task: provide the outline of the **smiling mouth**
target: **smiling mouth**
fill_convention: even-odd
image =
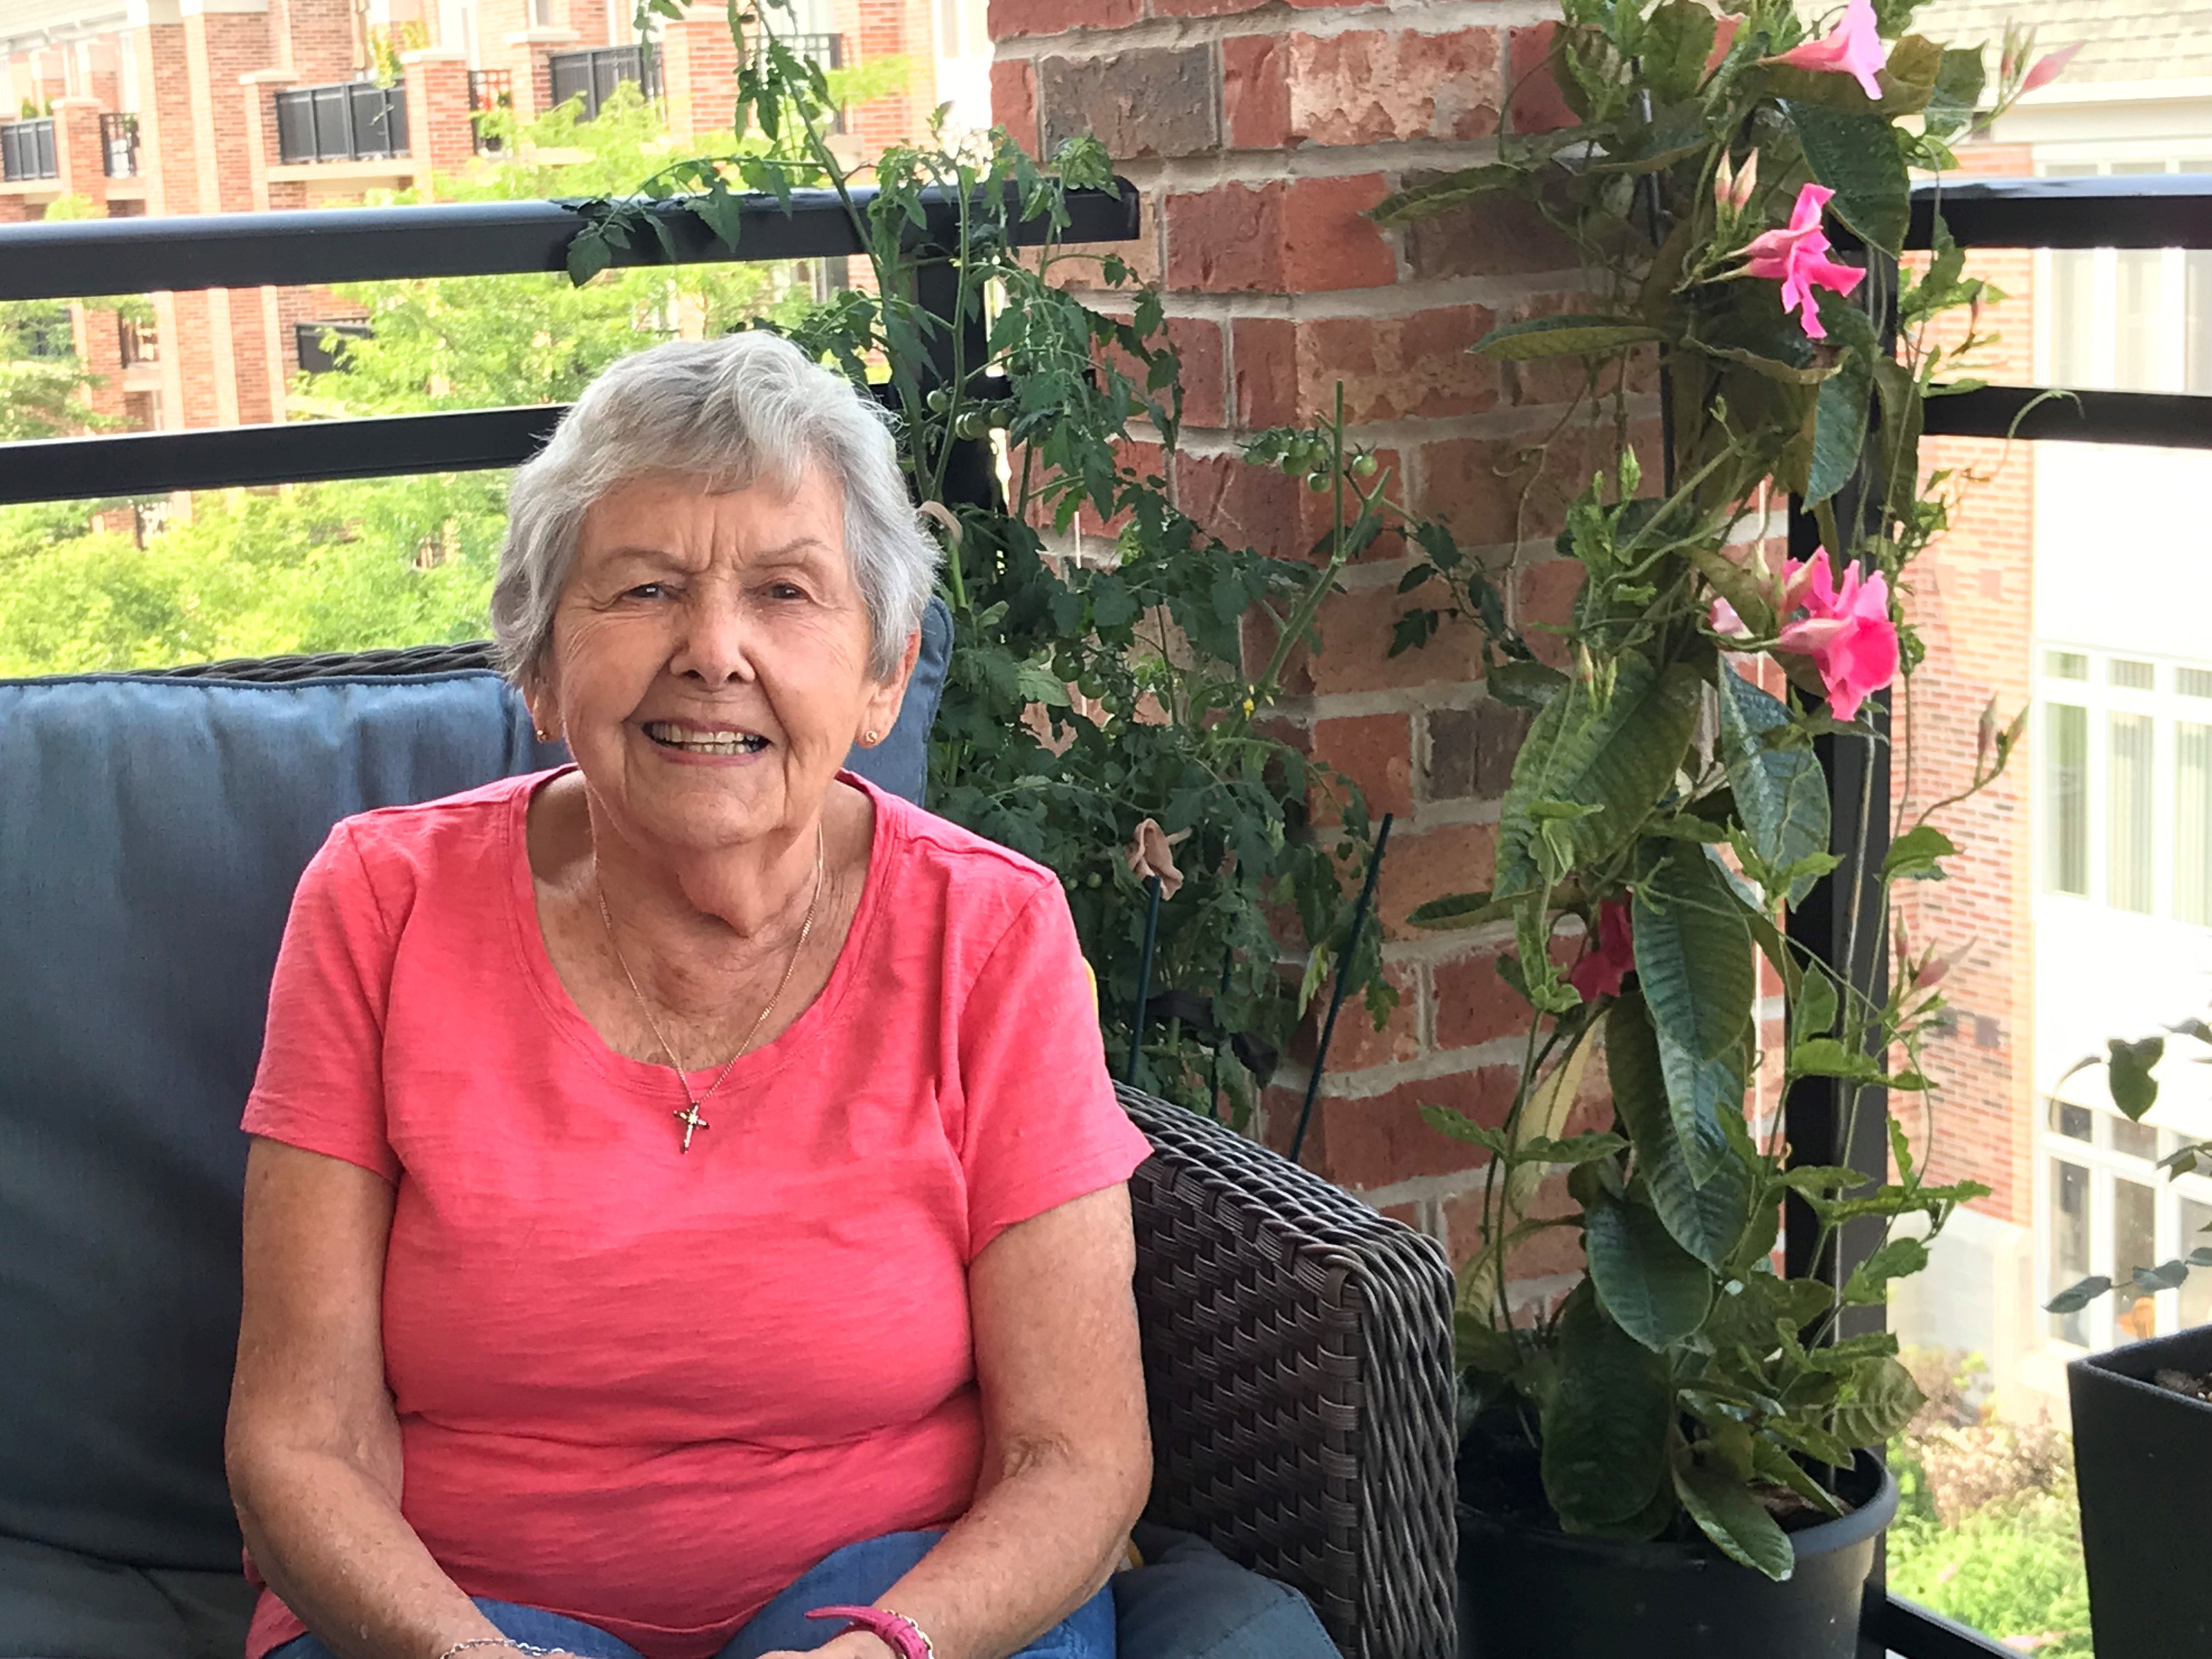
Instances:
[[[666,721],[647,722],[641,728],[648,738],[661,747],[702,755],[732,756],[761,752],[769,746],[769,738],[756,733],[723,730],[703,730]]]

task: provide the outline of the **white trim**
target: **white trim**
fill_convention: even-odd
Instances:
[[[247,15],[265,13],[268,9],[268,0],[179,0],[179,8],[182,15]]]

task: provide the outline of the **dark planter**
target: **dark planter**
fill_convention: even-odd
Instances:
[[[2130,1345],[2068,1366],[2078,1488],[2096,1651],[2131,1659],[2203,1659],[2212,1651],[2212,1577],[2205,1568],[2205,1520],[2212,1481],[2212,1406],[2158,1387],[2149,1380],[2157,1370],[2168,1368],[2200,1374],[2212,1369],[2212,1326]]]
[[[1793,1533],[1798,1566],[1790,1580],[1778,1584],[1700,1544],[1625,1543],[1538,1531],[1460,1507],[1460,1659],[1734,1659],[1735,1656],[1771,1655],[1781,1659],[1856,1659],[1863,1597],[1879,1536],[1894,1516],[1899,1496],[1893,1479],[1870,1455],[1862,1451],[1844,1496],[1860,1502],[1850,1515]]]

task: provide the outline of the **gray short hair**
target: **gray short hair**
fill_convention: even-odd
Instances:
[[[793,488],[810,462],[842,484],[846,549],[871,622],[870,672],[879,680],[891,678],[927,603],[941,554],[911,506],[886,414],[843,377],[809,360],[799,348],[775,334],[753,330],[709,340],[669,342],[620,359],[601,373],[562,419],[545,450],[518,470],[510,488],[508,526],[490,603],[497,663],[512,681],[522,685],[543,659],[588,508],[616,487],[645,477],[695,476],[716,489],[739,489],[763,477]]]

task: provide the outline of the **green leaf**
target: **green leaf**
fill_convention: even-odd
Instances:
[[[1410,912],[1407,919],[1410,925],[1436,931],[1463,929],[1495,921],[1510,913],[1510,905],[1494,902],[1487,891],[1450,896],[1425,902]]]
[[[1668,0],[1650,15],[1638,55],[1643,76],[1658,102],[1663,105],[1680,103],[1695,96],[1704,80],[1706,63],[1713,52],[1717,27],[1712,13],[1694,0]]]
[[[1434,216],[1477,197],[1519,187],[1527,176],[1520,168],[1492,162],[1460,170],[1426,181],[1390,197],[1369,211],[1371,218],[1378,224],[1388,228]]]
[[[1539,661],[1516,659],[1502,663],[1489,670],[1486,678],[1487,690],[1497,701],[1513,707],[1539,711],[1551,702],[1569,682],[1565,674]]]
[[[2109,1278],[2100,1275],[2086,1278],[2054,1297],[2045,1306],[2045,1311],[2057,1315],[2068,1315],[2079,1311],[2097,1297],[2109,1291],[2112,1287],[2112,1282]]]
[[[1655,1032],[1672,1124],[1692,1180],[1703,1187],[1734,1153],[1723,1124],[1724,1115],[1741,1115],[1745,1084],[1736,1054],[1700,1059],[1689,1054],[1662,1030]]]
[[[1956,854],[1958,849],[1948,837],[1931,825],[1921,824],[1893,841],[1884,858],[1881,873],[1885,880],[1942,878],[1939,860]]]
[[[1712,1059],[1729,1054],[1741,1044],[1749,1017],[1755,981],[1752,941],[1744,908],[1710,855],[1702,848],[1676,844],[1635,892],[1632,913],[1636,964],[1644,996],[1656,1025],[1694,1059]]]
[[[1668,337],[1662,331],[1632,319],[1571,314],[1541,318],[1499,325],[1471,349],[1475,355],[1502,361],[1534,361],[1563,356],[1609,355],[1638,344],[1662,341]]]
[[[1872,246],[1893,254],[1900,253],[1911,213],[1911,180],[1890,119],[1880,115],[1843,112],[1809,103],[1787,100],[1781,106],[1799,136],[1815,179],[1836,192],[1830,209],[1846,224]]]
[[[1789,1054],[1788,1067],[1794,1075],[1842,1078],[1863,1083],[1873,1083],[1883,1078],[1883,1067],[1875,1057],[1850,1050],[1838,1038],[1814,1038],[1795,1047]]]
[[[1807,965],[1802,979],[1797,998],[1792,1010],[1790,1035],[1793,1043],[1801,1044],[1813,1038],[1826,1036],[1832,1030],[1838,1010],[1838,992],[1833,980],[1825,967],[1816,963]]]
[[[1983,47],[1945,49],[1942,53],[1933,92],[1925,112],[1928,131],[1939,139],[1960,131],[1972,120],[1985,87],[1986,73]]]
[[[2112,1039],[2108,1046],[2108,1082],[2114,1105],[2132,1121],[2139,1121],[2156,1103],[2160,1086],[2152,1072],[2164,1056],[2165,1037],[2156,1036],[2135,1041]]]
[[[1560,1139],[1538,1136],[1514,1149],[1511,1155],[1516,1161],[1534,1163],[1553,1167],[1574,1167],[1613,1157],[1627,1150],[1629,1144],[1622,1136],[1608,1133],[1591,1132]]]
[[[1419,1108],[1420,1115],[1430,1127],[1447,1135],[1483,1147],[1497,1156],[1505,1156],[1511,1152],[1510,1139],[1503,1129],[1480,1125],[1454,1109],[1425,1104]]]
[[[1887,1241],[1853,1269],[1841,1298],[1845,1305],[1879,1305],[1887,1300],[1887,1285],[1892,1279],[1911,1276],[1925,1270],[1929,1261],[1925,1244],[1917,1237],[1901,1237]]]
[[[1685,1510],[1706,1535],[1726,1556],[1776,1582],[1788,1581],[1795,1569],[1795,1552],[1789,1537],[1742,1480],[1700,1463],[1676,1464],[1674,1486]]]
[[[1767,1482],[1785,1486],[1832,1518],[1846,1513],[1842,1505],[1786,1451],[1771,1439],[1756,1438],[1752,1448],[1754,1472]]]
[[[1764,1425],[1765,1431],[1784,1443],[1833,1468],[1849,1468],[1855,1462],[1854,1449],[1816,1423],[1784,1417],[1774,1417]]]
[[[1640,1203],[1603,1197],[1584,1212],[1585,1239],[1590,1277],[1600,1303],[1618,1326],[1643,1346],[1657,1352],[1685,1340],[1702,1327],[1712,1301],[1712,1275],[1706,1267],[1677,1244],[1653,1211]]]
[[[2156,1266],[2136,1268],[2131,1276],[2135,1287],[2146,1295],[2154,1295],[2162,1291],[2175,1288],[2185,1281],[2189,1274],[2190,1264],[2179,1258]]]
[[[1787,706],[1724,665],[1718,672],[1721,749],[1740,817],[1755,850],[1769,866],[1782,870],[1827,849],[1831,827],[1827,782],[1809,742],[1780,740],[1795,728]],[[1801,902],[1814,884],[1811,878],[1801,876],[1783,896],[1793,905]]]
[[[1925,1401],[1925,1396],[1902,1364],[1894,1358],[1873,1358],[1857,1361],[1846,1374],[1844,1389],[1831,1422],[1834,1433],[1846,1443],[1856,1448],[1878,1447],[1905,1429]]]
[[[1541,1420],[1541,1474],[1547,1497],[1569,1532],[1586,1532],[1623,1522],[1644,1510],[1666,1480],[1668,1434],[1673,1413],[1673,1392],[1666,1359],[1632,1340],[1601,1309],[1586,1284],[1570,1295],[1559,1319],[1557,1385]]]
[[[1569,826],[1577,861],[1593,864],[1619,850],[1675,775],[1694,728],[1703,690],[1694,670],[1679,663],[1656,676],[1643,658],[1629,653],[1618,659],[1618,674],[1609,699],[1597,703],[1591,685],[1578,680],[1571,683],[1538,714],[1522,744],[1504,802],[1494,883],[1497,895],[1517,897],[1545,887],[1535,847],[1541,831],[1530,810],[1538,800],[1593,804],[1602,810]]]
[[[1821,383],[1817,397],[1809,466],[1802,492],[1809,506],[1829,500],[1845,486],[1856,473],[1869,431],[1869,416],[1873,386],[1872,372],[1867,362],[1854,356],[1844,358],[1834,375]]]
[[[1658,1214],[1672,1237],[1701,1261],[1718,1272],[1745,1230],[1753,1197],[1750,1177],[1737,1158],[1724,1161],[1702,1185],[1693,1176],[1672,1119],[1656,1039],[1643,996],[1633,993],[1619,999],[1608,1015],[1606,1048],[1616,1109],[1631,1137],[1638,1168]]]

